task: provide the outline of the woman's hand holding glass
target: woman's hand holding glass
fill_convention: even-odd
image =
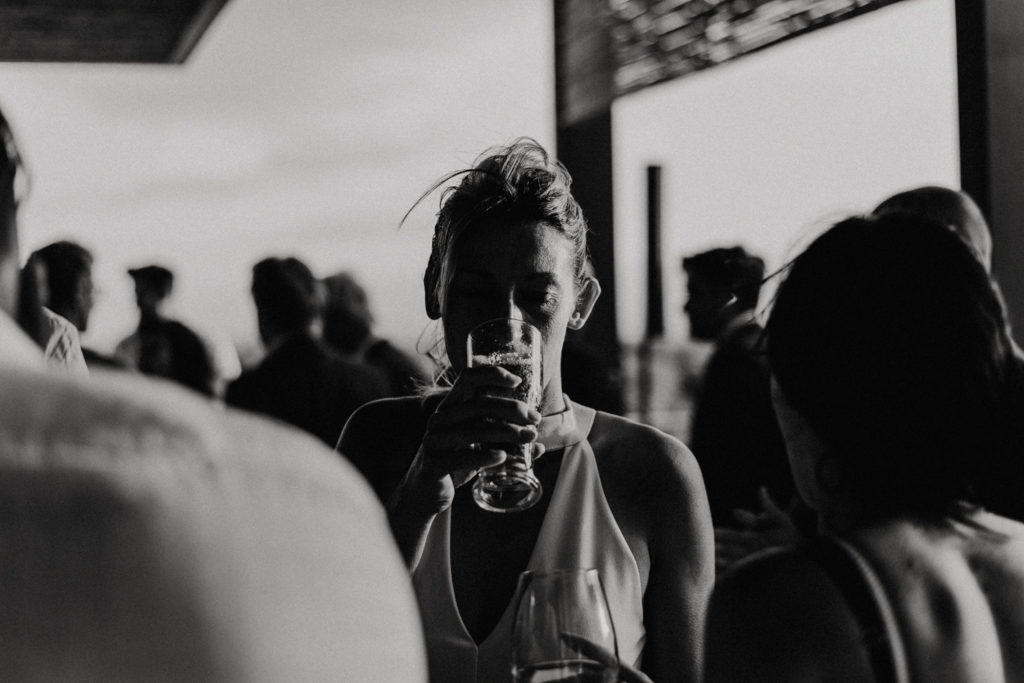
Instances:
[[[488,394],[487,388],[508,390],[516,387],[522,379],[499,366],[466,367],[428,421],[425,434],[413,462],[402,484],[402,498],[425,513],[434,514],[450,506],[456,488],[471,480],[479,470],[503,463],[507,457],[505,451],[492,448],[487,444],[531,444],[535,458],[543,452],[543,446],[536,442],[540,413],[522,401]]]
[[[525,402],[528,407],[539,408],[543,392],[542,371],[542,339],[540,331],[533,325],[521,319],[509,318],[497,318],[480,323],[470,331],[466,344],[467,366],[499,366],[519,377],[520,382],[512,388],[488,387],[483,389],[483,395],[509,398]],[[473,497],[478,506],[488,511],[502,513],[516,512],[530,508],[541,498],[543,487],[533,470],[533,450],[530,445],[512,442],[497,446],[508,455],[502,464],[481,470],[473,485]]]

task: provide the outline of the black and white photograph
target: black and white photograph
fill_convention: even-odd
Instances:
[[[742,683],[1024,683],[1024,295],[1024,2],[1002,0],[298,0],[0,0],[0,680],[21,682]]]

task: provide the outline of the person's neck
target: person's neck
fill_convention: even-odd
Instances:
[[[264,341],[265,351],[267,355],[269,355],[295,339],[303,339],[318,340],[319,336],[313,327],[294,329],[278,332],[272,335]]]
[[[539,410],[542,416],[553,415],[564,411],[567,407],[561,385],[560,378],[556,377],[545,387]]]
[[[372,346],[380,340],[380,338],[373,335],[369,334],[349,352],[342,352],[342,355],[354,361],[362,361],[370,348]]]
[[[755,314],[754,310],[745,310],[737,313],[727,320],[723,322],[715,339],[720,341],[728,338],[739,329],[753,321]]]
[[[139,307],[141,317],[146,318],[153,318],[160,319],[164,318],[168,302],[166,299],[153,302],[153,301],[146,302]]]
[[[147,327],[156,325],[165,320],[165,318],[159,310],[154,310],[150,311],[140,311],[140,320],[139,327]]]

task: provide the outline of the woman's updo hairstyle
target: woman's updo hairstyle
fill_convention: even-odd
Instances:
[[[784,397],[813,429],[839,461],[850,492],[868,514],[908,513],[927,520],[961,515],[963,502],[988,505],[1008,471],[1019,479],[1017,460],[1006,458],[1016,403],[1010,397],[1019,367],[1014,358],[1001,299],[980,262],[951,230],[937,223],[904,213],[871,218],[852,218],[841,222],[814,241],[791,265],[788,276],[779,289],[766,327],[768,363]]]
[[[443,314],[447,291],[453,275],[451,266],[455,246],[466,230],[483,221],[498,217],[513,224],[529,221],[542,221],[566,235],[574,247],[574,271],[577,281],[583,281],[587,259],[586,222],[579,205],[570,192],[571,178],[564,166],[551,158],[537,142],[529,138],[520,138],[506,146],[489,149],[479,157],[472,168],[449,174],[433,188],[462,175],[460,183],[444,191],[434,231],[431,254],[424,277],[426,311],[431,319],[438,319]]]

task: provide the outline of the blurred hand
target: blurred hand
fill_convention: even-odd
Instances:
[[[727,570],[737,562],[750,555],[768,548],[794,545],[802,539],[801,533],[791,517],[791,513],[796,503],[795,499],[787,510],[781,509],[770,496],[765,487],[761,487],[758,492],[760,511],[737,509],[732,512],[739,528],[715,527],[716,563],[716,571],[721,572]]]
[[[651,679],[642,672],[619,661],[614,653],[609,651],[598,644],[582,636],[562,631],[560,635],[564,643],[576,650],[583,656],[596,661],[609,668],[617,668],[619,673],[619,683],[654,683]]]

